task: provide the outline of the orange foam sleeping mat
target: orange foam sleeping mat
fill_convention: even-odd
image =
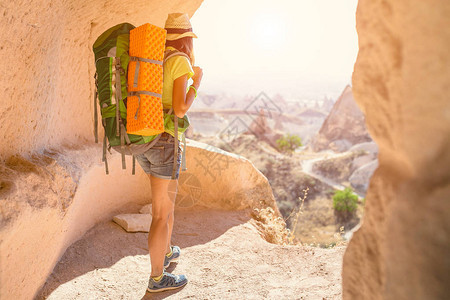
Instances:
[[[164,118],[162,101],[163,77],[163,63],[166,35],[166,30],[151,24],[147,23],[130,31],[130,44],[129,49],[130,61],[128,67],[128,81],[127,83],[129,96],[127,98],[127,133],[146,136],[155,135],[164,132]],[[139,58],[138,62],[133,57]]]

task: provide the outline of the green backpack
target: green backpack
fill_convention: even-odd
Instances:
[[[126,130],[127,100],[128,93],[127,88],[127,74],[128,64],[130,60],[135,60],[139,62],[149,62],[145,58],[130,57],[128,52],[129,48],[129,32],[136,27],[128,23],[123,23],[110,28],[98,37],[93,46],[93,51],[95,55],[95,62],[96,72],[94,77],[95,81],[96,89],[94,97],[94,128],[95,142],[98,143],[98,131],[97,133],[98,122],[97,99],[99,103],[102,120],[102,124],[105,132],[103,142],[103,155],[102,160],[105,164],[106,174],[109,174],[106,152],[112,148],[122,154],[122,168],[126,169],[125,159],[125,155],[133,155],[133,165],[132,174],[135,174],[135,156],[144,152],[155,144],[161,135],[146,136],[127,134]],[[184,142],[183,160],[183,170],[185,170],[185,138],[184,133],[189,125],[189,120],[186,114],[184,118],[177,118],[172,109],[164,111],[164,127],[174,132],[175,138],[175,149],[174,166],[172,177],[173,179],[175,175],[176,160],[178,151],[178,133],[183,133],[182,137]],[[165,52],[164,61],[176,55],[187,55],[178,51]],[[164,62],[157,62],[161,64]]]

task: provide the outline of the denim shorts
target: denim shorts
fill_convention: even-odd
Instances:
[[[169,134],[164,132],[154,146],[142,154],[136,155],[136,159],[143,169],[145,173],[150,174],[153,176],[164,179],[172,179],[172,175],[174,160],[174,137]],[[181,154],[182,150],[179,143],[178,146],[178,150],[176,171],[175,178],[178,180],[181,163]]]

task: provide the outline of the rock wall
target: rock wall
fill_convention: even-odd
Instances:
[[[355,98],[365,115],[369,132],[379,147],[379,166],[372,178],[366,199],[365,217],[360,230],[356,232],[350,242],[344,258],[343,279],[343,299],[446,299],[448,295],[450,260],[450,152],[450,2],[445,0],[422,1],[418,0],[387,0],[383,1],[359,0],[357,12],[357,28],[359,39],[359,52],[353,76],[353,90]]]
[[[63,145],[85,143],[93,140],[94,56],[92,50],[92,44],[101,33],[110,27],[123,22],[128,22],[138,26],[148,22],[162,27],[169,12],[187,12],[192,16],[203,0],[179,0],[163,1],[159,0],[109,1],[92,1],[70,0],[65,1],[47,0],[17,0],[0,2],[0,25],[3,29],[0,33],[0,55],[3,59],[0,69],[0,89],[2,96],[0,103],[0,160],[5,161],[8,157],[18,154],[28,155],[36,151],[51,147],[57,148]]]
[[[149,22],[162,27],[169,12],[186,12],[192,15],[203,0],[182,1],[138,0],[132,2],[116,1],[90,1],[16,0],[0,2],[0,56],[4,59],[0,66],[0,89],[2,96],[0,103],[0,217],[0,299],[31,299],[42,284],[68,246],[80,237],[96,223],[109,218],[127,202],[144,203],[149,201],[149,192],[146,175],[140,173],[134,177],[129,176],[130,170],[121,171],[118,156],[111,158],[111,176],[105,176],[103,167],[99,162],[101,155],[100,146],[93,144],[93,93],[94,57],[91,49],[94,41],[107,28],[122,22],[128,22],[138,25]]]
[[[128,203],[145,204],[151,202],[151,192],[148,178],[138,165],[136,176],[131,176],[131,159],[127,160],[128,169],[121,170],[121,155],[115,154],[109,157],[110,174],[106,175],[101,159],[101,149],[97,146],[82,146],[75,149],[64,148],[33,155],[32,159],[16,155],[8,159],[5,165],[0,165],[1,186],[0,193],[0,299],[31,299],[43,284],[67,248],[98,222],[110,219],[117,213],[134,213],[122,210]],[[195,205],[219,209],[234,210],[272,207],[276,216],[280,216],[271,188],[267,180],[247,159],[198,142],[190,141],[186,153],[188,171],[180,173],[179,190],[176,201],[177,207],[187,207]]]

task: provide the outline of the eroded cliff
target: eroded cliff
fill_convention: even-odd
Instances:
[[[203,0],[191,0],[187,1],[177,0],[166,1],[154,0],[138,0],[130,2],[114,0],[110,1],[89,1],[73,0],[65,1],[43,0],[34,0],[28,1],[18,0],[0,2],[0,25],[2,29],[0,33],[0,53],[4,60],[0,65],[0,89],[2,96],[0,103],[0,161],[17,154],[29,155],[37,151],[50,148],[57,148],[69,144],[87,143],[92,141],[93,130],[94,60],[92,44],[101,33],[110,27],[123,22],[128,22],[138,26],[148,22],[162,27],[169,12],[187,12],[191,17]]]
[[[149,22],[162,27],[168,13],[179,11],[192,15],[202,2],[201,0],[179,1],[86,1],[73,0],[65,1],[40,0],[24,1],[19,0],[0,2],[0,41],[0,55],[4,58],[0,66],[0,89],[2,96],[0,103],[0,194],[0,238],[0,299],[31,299],[42,284],[66,248],[97,222],[106,218],[116,209],[128,202],[141,202],[148,198],[149,190],[143,184],[145,176],[128,177],[118,169],[107,178],[98,163],[100,158],[100,146],[93,145],[93,128],[94,62],[91,44],[105,29],[122,22],[128,22],[138,25]]]
[[[137,167],[137,175],[131,176],[131,168],[121,170],[120,155],[115,154],[110,157],[110,174],[106,175],[101,160],[101,148],[90,146],[84,146],[76,149],[63,148],[57,151],[36,155],[31,159],[16,156],[9,159],[5,166],[1,166],[0,173],[3,182],[7,182],[9,187],[1,190],[0,249],[0,295],[6,299],[31,299],[44,282],[67,248],[93,226],[102,221],[108,220],[126,205],[134,204],[142,205],[151,202],[151,193],[148,178],[141,169]],[[186,151],[188,171],[182,173],[179,180],[179,193],[177,197],[177,206],[187,208],[195,205],[211,209],[238,210],[271,207],[275,217],[280,216],[268,181],[246,158],[230,154],[205,144],[190,141]]]
[[[450,3],[444,0],[426,1],[389,0],[385,1],[359,0],[357,12],[357,28],[359,40],[359,52],[353,76],[353,89],[356,100],[365,114],[368,130],[379,147],[379,166],[372,178],[366,198],[365,215],[361,229],[356,232],[348,247],[344,258],[343,279],[344,299],[444,299],[448,297],[450,237],[450,105]]]

